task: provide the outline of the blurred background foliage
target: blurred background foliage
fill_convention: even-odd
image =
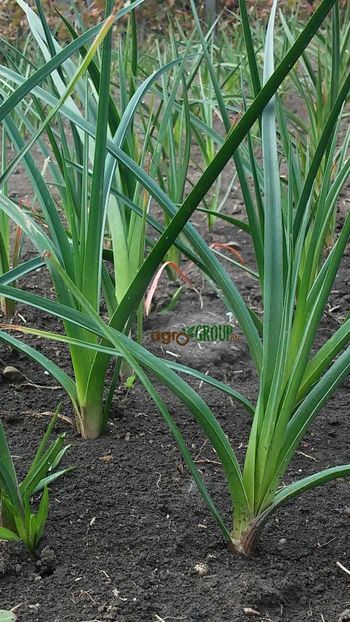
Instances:
[[[138,9],[137,15],[140,28],[146,33],[155,32],[159,33],[166,32],[168,23],[168,16],[172,14],[186,31],[192,27],[190,16],[189,2],[185,0],[148,0],[143,6]],[[102,14],[105,0],[55,0],[43,0],[43,4],[46,10],[46,15],[50,16],[53,24],[57,24],[57,18],[53,6],[54,4],[60,10],[66,12],[73,12],[73,5],[87,24],[95,23],[97,18]],[[2,37],[14,39],[26,32],[26,23],[22,11],[15,0],[0,0],[0,31]],[[236,21],[238,13],[238,0],[216,0],[217,13],[222,12],[223,18],[227,21]],[[320,0],[281,0],[280,5],[293,11],[297,8],[303,12],[311,12],[318,4]],[[248,0],[251,12],[261,18],[269,12],[271,0]],[[198,0],[198,11],[205,17],[205,0]],[[35,8],[35,0],[29,0],[29,5]],[[64,39],[64,29],[61,33]]]

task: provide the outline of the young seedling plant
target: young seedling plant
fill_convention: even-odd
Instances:
[[[65,444],[65,434],[60,434],[52,444],[48,445],[49,439],[59,415],[58,407],[39,445],[34,458],[25,478],[19,485],[15,468],[6,439],[2,423],[0,420],[0,540],[9,541],[22,541],[30,552],[34,552],[43,536],[49,508],[49,487],[56,479],[69,472],[72,468],[67,468],[58,471],[56,467],[58,466],[69,446]],[[37,511],[34,513],[32,499],[40,493],[40,499]]]

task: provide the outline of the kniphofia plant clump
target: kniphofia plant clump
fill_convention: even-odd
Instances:
[[[313,158],[304,177],[299,174],[293,154],[293,145],[285,129],[283,111],[276,95],[277,90],[335,4],[335,0],[324,0],[278,66],[274,69],[273,30],[277,1],[273,5],[266,37],[263,78],[261,83],[245,2],[241,0],[240,6],[254,93],[253,102],[232,127],[228,127],[224,104],[208,54],[204,53],[227,132],[226,139],[198,181],[179,207],[121,147],[121,143],[105,140],[110,155],[136,179],[171,219],[168,225],[142,265],[107,326],[93,303],[65,269],[55,247],[29,216],[23,217],[10,200],[1,196],[1,206],[25,231],[42,253],[41,259],[75,301],[74,307],[60,300],[54,301],[9,286],[14,275],[13,271],[1,279],[0,294],[54,314],[65,322],[66,334],[60,335],[21,327],[22,332],[30,332],[61,341],[93,353],[95,363],[108,361],[111,356],[122,358],[131,366],[158,407],[175,437],[202,495],[232,550],[249,556],[259,531],[271,513],[281,504],[309,489],[350,473],[350,465],[332,467],[281,488],[282,481],[298,447],[314,419],[350,369],[350,348],[344,349],[349,341],[350,320],[346,321],[315,354],[313,348],[324,310],[350,234],[350,216],[346,217],[343,227],[328,256],[323,255],[324,234],[334,207],[334,194],[340,189],[333,186],[313,210],[315,176],[327,152],[327,146],[350,86],[350,73],[345,79],[336,98]],[[260,382],[257,402],[253,404],[233,389],[191,369],[156,357],[123,333],[131,313],[136,310],[161,261],[180,233],[186,241],[194,259],[221,292],[230,310],[234,313],[246,339]],[[231,157],[234,158],[245,201],[261,287],[263,319],[259,318],[244,300],[233,281],[198,232],[188,221]],[[178,427],[152,381],[154,376],[169,389],[187,408],[211,442],[223,467],[232,504],[232,526],[227,527],[219,511],[212,500]],[[241,467],[230,442],[211,409],[178,373],[189,374],[205,380],[239,400],[252,415],[252,425],[244,462]],[[263,166],[258,170],[249,133],[256,121],[260,121],[263,158]],[[59,112],[88,134],[95,135],[91,125],[59,102]],[[287,156],[288,184],[280,179],[277,138],[280,133]],[[243,166],[241,145],[247,136],[250,167]],[[125,130],[129,129],[134,110],[132,105],[123,119]],[[262,175],[264,180],[254,184],[254,201],[248,174],[252,175],[253,182]],[[338,183],[348,174],[349,163],[345,161]],[[14,344],[16,339],[3,332],[2,338]],[[257,218],[257,210],[262,210],[263,217]],[[45,97],[37,88],[34,94]],[[71,332],[78,326],[80,332]]]

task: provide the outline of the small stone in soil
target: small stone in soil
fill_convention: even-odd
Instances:
[[[12,366],[7,366],[3,369],[2,376],[5,381],[14,382],[22,382],[24,377],[24,375],[16,368]]]
[[[199,563],[194,566],[194,571],[200,576],[206,576],[208,573],[208,565],[204,563]]]

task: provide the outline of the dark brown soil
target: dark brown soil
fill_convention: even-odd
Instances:
[[[31,557],[20,544],[0,544],[0,608],[15,608],[20,622],[87,622],[111,620],[115,622],[243,622],[249,618],[277,622],[336,622],[340,614],[350,607],[349,575],[337,565],[338,561],[350,569],[350,481],[341,480],[306,495],[277,512],[263,531],[255,556],[248,560],[240,559],[228,551],[182,460],[178,448],[153,404],[138,384],[128,395],[116,394],[107,434],[94,442],[81,440],[67,421],[61,419],[56,432],[65,430],[72,446],[64,462],[76,466],[76,471],[52,485],[50,513],[46,533],[37,557]],[[2,364],[14,364],[32,381],[48,389],[38,389],[24,385],[1,384],[1,414],[19,473],[23,474],[52,412],[59,401],[63,402],[62,415],[72,415],[66,397],[41,370],[22,356],[1,345]],[[321,414],[298,452],[287,477],[294,479],[333,464],[349,462],[349,384],[348,380]],[[242,339],[235,343],[190,345],[181,347],[171,344],[162,348],[178,355],[180,360],[227,381],[253,400],[257,390],[257,381],[247,355],[246,345]],[[202,302],[194,291],[187,292],[176,310],[164,316],[154,312],[145,324],[146,344],[162,356],[161,345],[150,341],[151,330],[179,329],[184,324],[225,321],[225,307],[206,283],[202,291]],[[230,518],[229,498],[221,471],[214,454],[189,415],[165,393],[167,403],[183,430],[208,486],[229,524]],[[217,392],[201,387],[200,392],[214,410],[240,456],[249,430],[249,417],[242,408]],[[333,330],[349,306],[348,274],[349,257],[346,256],[323,324],[320,340]],[[69,370],[68,356],[62,346],[32,339],[32,343],[50,355],[62,366]],[[236,281],[254,306],[259,306],[258,289],[252,279],[236,271]],[[28,323],[54,328],[55,322],[48,317],[39,317],[30,309],[18,308]],[[34,276],[27,286],[45,288],[46,277],[43,272]],[[225,228],[217,223],[211,239],[227,239]],[[242,254],[251,262],[247,240],[241,235]],[[197,564],[207,564],[207,572],[201,577],[196,569]],[[165,297],[165,290],[159,292],[155,305],[159,308]],[[197,286],[201,285],[198,276],[193,276]]]

